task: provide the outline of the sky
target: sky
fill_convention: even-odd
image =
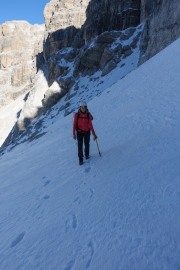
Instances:
[[[7,21],[18,20],[25,20],[29,22],[31,24],[43,24],[44,22],[44,17],[43,12],[46,4],[50,2],[50,0],[26,0],[28,1],[20,0],[7,0],[9,1],[0,0],[0,24],[1,24]]]
[[[180,219],[179,215],[180,203],[180,142],[179,138],[180,128],[179,116],[180,112],[180,93],[179,89],[180,79],[179,75],[180,65],[179,57],[174,57],[180,55],[180,38],[176,42],[107,89],[100,96],[96,96],[88,103],[88,107],[94,118],[93,123],[97,136],[102,156],[99,157],[95,142],[91,141],[91,158],[82,166],[78,166],[77,146],[72,137],[72,126],[73,114],[63,117],[58,113],[60,104],[56,104],[44,121],[46,127],[42,130],[42,136],[37,136],[26,142],[20,144],[9,152],[5,152],[0,158],[0,261],[1,269],[17,270],[27,270],[31,269],[42,270],[56,269],[67,270],[115,270],[119,269],[132,270],[172,270],[179,269],[180,261]]]

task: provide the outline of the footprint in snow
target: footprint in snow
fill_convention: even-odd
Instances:
[[[90,257],[86,265],[86,269],[88,269],[90,267],[92,260],[94,252],[94,246],[92,241],[91,240],[88,244],[88,246],[90,250]]]
[[[77,203],[78,203],[79,206],[81,203],[81,201],[79,197],[76,197],[74,201],[72,202]]]
[[[72,260],[66,265],[64,270],[71,270],[75,263],[75,260]]]
[[[52,181],[49,180],[45,181],[44,186],[44,187],[48,185],[48,184]]]
[[[87,173],[90,172],[91,168],[92,167],[88,167],[83,170]]]
[[[25,233],[26,232],[23,232],[17,236],[12,242],[11,244],[11,248],[15,247],[17,244],[23,240]]]
[[[94,193],[94,192],[91,188],[89,189],[90,193],[90,198],[92,198],[92,197]]]
[[[49,195],[45,195],[43,198],[45,200],[47,200],[51,197]]]
[[[76,229],[77,227],[77,220],[76,215],[72,215],[66,220],[65,225],[65,232],[67,232],[71,229]]]

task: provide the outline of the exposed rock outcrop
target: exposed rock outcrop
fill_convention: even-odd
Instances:
[[[13,21],[11,22],[7,22],[1,25],[0,26],[0,85],[1,89],[0,94],[0,105],[7,104],[12,100],[16,99],[19,95],[23,94],[29,90],[32,86],[33,80],[37,71],[38,58],[38,54],[42,52],[43,45],[44,29],[44,25],[31,25],[25,21]]]
[[[119,30],[123,30],[128,28],[137,26],[140,22],[140,7],[141,1],[139,0],[133,1],[135,0],[120,0],[122,1],[116,0],[91,0],[89,4],[86,12],[87,16],[87,20],[83,26],[84,36],[86,43],[90,41],[95,37],[106,31]]]
[[[84,44],[88,44],[91,40],[106,31],[121,30],[137,26],[140,22],[140,0],[135,1],[131,0],[112,0],[114,1],[106,0],[84,0],[80,1],[72,0],[64,0],[60,1],[52,0],[48,5],[47,3],[44,13],[46,24],[46,42],[44,46],[44,50],[45,58],[47,59],[56,51],[68,47],[81,48]]]
[[[63,97],[65,93],[64,93],[62,88],[60,86],[58,82],[57,84],[56,80],[51,86],[45,93],[43,98],[42,101],[43,108],[45,111],[49,109],[59,101],[61,97]]]
[[[86,46],[80,51],[79,56],[79,60],[75,64],[75,68],[74,73],[75,77],[80,71],[83,76],[88,74],[92,74],[98,70],[102,70],[102,76],[108,74],[111,70],[115,68],[117,63],[118,63],[124,58],[132,54],[133,48],[137,47],[137,43],[139,39],[140,35],[134,37],[132,44],[127,45],[123,45],[123,42],[129,40],[133,35],[136,29],[137,28],[130,28],[124,31],[107,31],[101,34],[96,38],[94,39],[92,44]]]
[[[59,1],[55,0],[51,0],[46,6],[44,10],[44,14],[46,25],[46,34],[51,33],[56,31],[60,29],[65,29],[70,26],[73,26],[77,28],[81,28],[86,19],[86,9],[90,1],[91,0],[83,0],[79,1],[75,0],[63,0]]]
[[[141,55],[140,64],[144,62],[159,52],[171,43],[180,36],[180,5],[179,1],[175,0],[167,1],[169,0],[141,0],[141,21],[145,24],[141,48]]]
[[[79,1],[75,0],[63,0],[59,1],[55,0],[51,0],[46,6],[44,11],[44,15],[46,24],[45,23],[46,28],[45,37],[46,41],[44,45],[44,53],[46,60],[54,53],[58,50],[62,49],[66,47],[71,47],[73,43],[75,47],[80,47],[83,45],[83,41],[82,37],[78,37],[79,28],[80,29],[84,23],[86,19],[86,10],[90,0],[83,0]]]
[[[79,72],[86,74],[92,74],[100,68],[102,70],[105,68],[101,75],[106,74],[116,67],[116,64],[120,58],[117,54],[121,55],[122,49],[118,47],[114,61],[113,58],[113,50],[111,53],[109,48],[118,36],[112,30],[117,30],[118,31],[137,26],[140,22],[140,0],[136,1],[130,0],[112,0],[114,1],[106,0],[85,0],[83,1],[67,0],[58,1],[52,0],[46,7],[44,13],[46,21],[46,39],[44,45],[44,52],[45,58],[49,66],[50,73],[48,79],[51,84],[58,76],[64,76],[69,71],[62,66],[57,58],[56,52],[69,47],[76,49],[76,59],[75,68],[73,73],[75,77],[78,76]],[[126,50],[126,56],[131,55],[131,50]],[[122,33],[120,38],[127,38]],[[94,41],[94,46],[89,45]],[[107,57],[106,51],[108,51],[108,55]],[[53,61],[55,57],[57,61]]]
[[[1,25],[0,26],[0,115],[0,126],[1,130],[0,143],[1,145],[5,138],[11,130],[13,126],[21,115],[23,107],[26,105],[27,98],[26,97],[28,92],[32,90],[35,82],[35,78],[39,64],[43,61],[42,53],[43,47],[44,29],[45,29],[44,25],[31,25],[25,21],[13,21],[11,22],[7,22]],[[31,112],[33,109],[33,104],[31,104]]]

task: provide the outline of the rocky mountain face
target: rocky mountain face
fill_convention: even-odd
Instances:
[[[140,64],[144,62],[159,52],[175,40],[180,36],[180,5],[179,1],[175,0],[150,0],[152,1],[146,0],[141,0],[141,22],[143,22],[145,26],[144,28],[141,47],[141,53]]]
[[[127,0],[118,1],[120,0],[101,0],[99,1],[95,0],[87,1],[63,0],[59,2],[54,0],[46,6],[44,13],[46,21],[46,28],[44,48],[44,56],[49,70],[48,81],[50,85],[55,81],[58,82],[64,94],[69,92],[78,77],[87,75],[91,75],[98,70],[102,70],[102,77],[116,67],[122,57],[130,55],[133,52],[131,46],[122,47],[120,45],[113,49],[111,47],[117,38],[124,40],[129,38],[132,33],[133,36],[135,29],[132,29],[131,34],[126,35],[122,33],[116,33],[112,31],[121,31],[130,28],[134,28],[140,24],[140,1]],[[69,72],[69,66],[71,61],[74,61],[74,69]],[[139,36],[133,40],[132,46],[136,47]],[[72,49],[64,52],[65,48],[69,48],[70,46]]]
[[[79,32],[86,19],[86,10],[90,0],[83,0],[79,1],[75,0],[63,0],[59,1],[55,0],[51,0],[46,6],[44,12],[45,24],[46,28],[45,32],[45,36],[44,53],[45,59],[47,59],[54,53],[60,49],[73,46],[74,47],[80,47],[84,45],[81,38],[77,36]]]
[[[56,51],[67,47],[80,48],[84,45],[87,44],[95,37],[106,31],[121,30],[136,26],[140,23],[140,0],[135,1],[131,0],[126,1],[124,0],[98,0],[86,0],[78,1],[74,0],[62,1],[53,0],[45,7],[44,13],[46,24],[46,40],[44,48],[45,58],[47,59]]]
[[[92,38],[96,37],[102,33],[106,31],[119,30],[123,30],[128,28],[137,26],[140,22],[140,9],[141,1],[139,0],[133,1],[135,0],[120,0],[122,1],[114,0],[91,0],[86,10],[87,18],[83,27],[83,36],[86,43],[90,42]]]
[[[77,76],[80,74],[91,74],[95,72],[99,69],[102,70],[102,74],[106,74],[116,67],[118,57],[112,57],[116,52],[109,50],[110,46],[113,41],[114,30],[120,31],[131,27],[135,27],[141,23],[145,24],[141,41],[141,54],[139,64],[147,60],[180,36],[180,6],[177,0],[167,1],[169,0],[136,0],[120,0],[101,0],[81,1],[76,5],[73,0],[67,1],[63,0],[59,2],[54,0],[47,5],[45,10],[46,26],[46,41],[44,44],[44,54],[50,71],[48,79],[50,83],[60,76],[59,84],[64,87],[63,92],[66,93],[72,86],[74,79],[67,78],[67,84],[63,78],[68,72],[68,67],[60,64],[62,53],[55,57],[55,52],[71,46],[73,49],[69,55],[65,57],[67,61],[72,60],[76,58],[73,76]],[[80,18],[74,16],[81,7]],[[105,32],[110,32],[103,35],[110,37],[104,39],[99,36]],[[92,42],[96,43],[94,47],[89,46]],[[131,52],[128,47],[127,51]],[[123,51],[120,49],[119,54]],[[67,10],[67,5],[69,9]],[[86,17],[84,16],[86,12]]]
[[[82,90],[80,85],[83,78],[87,76],[93,80],[99,80],[98,84],[102,83],[103,79],[101,79],[112,71],[119,65],[123,67],[125,59],[133,54],[134,50],[140,45],[140,51],[139,65],[147,60],[180,36],[180,6],[177,0],[103,0],[83,0],[79,1],[73,0],[51,0],[46,6],[44,12],[45,22],[45,26],[32,26],[25,22],[10,22],[0,26],[0,104],[7,104],[11,100],[16,99],[19,95],[28,93],[25,99],[25,104],[17,115],[17,121],[5,144],[7,145],[14,141],[21,131],[26,130],[29,125],[34,118],[41,115],[47,111],[62,98],[59,111],[65,109],[67,113],[71,112],[69,108],[71,101],[75,95],[80,95]],[[143,25],[140,31],[136,31],[140,24]],[[98,72],[98,77],[92,77]],[[87,89],[85,85],[82,86]]]
[[[14,100],[21,95],[28,92],[32,88],[35,75],[37,71],[38,62],[39,60],[38,56],[42,51],[43,46],[44,30],[44,25],[31,25],[27,22],[23,21],[14,21],[10,22],[7,22],[1,25],[0,26],[0,105],[2,106]]]
[[[25,21],[14,21],[10,22],[7,22],[1,25],[0,26],[0,127],[1,131],[0,136],[0,145],[8,135],[16,121],[20,117],[21,113],[20,113],[26,102],[28,93],[33,89],[39,64],[43,62],[42,59],[43,42],[44,36],[44,25],[31,25]],[[32,110],[32,103],[31,105],[31,112]],[[11,106],[11,103],[15,105]]]
[[[66,0],[68,1],[63,0],[59,1],[55,0],[51,0],[46,6],[44,10],[44,14],[46,25],[46,36],[48,33],[52,33],[60,29],[65,29],[70,26],[75,26],[78,30],[82,26],[86,19],[86,10],[90,0],[83,0],[79,1],[73,0]]]

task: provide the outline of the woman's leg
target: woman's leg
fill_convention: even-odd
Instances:
[[[88,158],[89,158],[90,144],[90,132],[86,132],[85,134],[84,132],[84,137],[85,151],[85,157]]]
[[[77,132],[77,136],[78,146],[78,152],[79,162],[83,162],[83,133],[79,132]]]

